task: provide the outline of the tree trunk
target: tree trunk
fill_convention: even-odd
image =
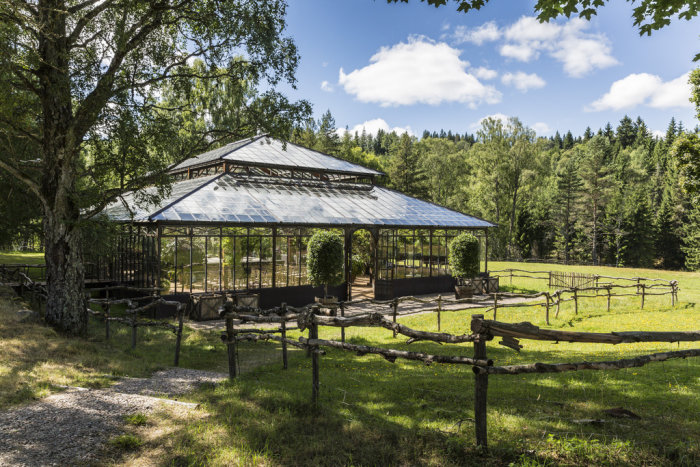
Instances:
[[[593,230],[592,241],[593,239],[592,248],[592,261],[594,265],[598,265],[597,256],[598,256],[597,249],[597,205],[598,204],[594,203],[593,208]]]
[[[67,225],[66,221],[57,219],[53,214],[49,213],[44,219],[45,239],[45,254],[47,277],[47,287],[48,297],[46,305],[46,321],[60,332],[72,335],[84,335],[87,328],[87,319],[86,304],[83,292],[84,282],[84,269],[80,241],[80,232],[77,227]]]
[[[516,214],[517,198],[519,187],[520,186],[516,184],[512,198],[511,211],[510,217],[509,236],[508,242],[509,244],[509,255],[511,258],[514,256],[513,233],[514,229],[514,225]]]
[[[83,294],[84,276],[80,237],[80,210],[75,201],[77,159],[79,154],[82,137],[74,134],[73,102],[70,78],[66,15],[66,2],[62,0],[41,0],[38,5],[40,20],[39,49],[42,61],[38,71],[42,90],[41,95],[43,127],[42,146],[44,168],[41,183],[41,192],[44,199],[44,218],[45,256],[47,271],[47,292],[46,321],[61,332],[72,335],[84,335],[87,327],[87,316]]]

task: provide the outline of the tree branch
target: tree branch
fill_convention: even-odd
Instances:
[[[6,171],[18,180],[24,183],[28,188],[31,192],[35,194],[45,208],[49,205],[46,199],[42,194],[39,185],[33,180],[28,176],[9,164],[0,159],[0,167]]]

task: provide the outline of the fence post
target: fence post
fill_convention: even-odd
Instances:
[[[498,294],[496,293],[495,292],[493,297],[494,303],[494,320],[498,319],[497,318],[497,314],[498,298]]]
[[[108,301],[107,303],[102,305],[104,311],[105,321],[105,332],[106,340],[109,341],[110,337],[110,323],[109,325],[110,317],[110,311],[111,305]]]
[[[676,306],[675,305],[675,281],[671,281],[670,285],[671,287],[671,291],[672,307]]]
[[[641,284],[641,309],[644,309],[645,295],[645,285],[643,284]]]
[[[550,298],[549,293],[547,293],[545,294],[546,304],[546,324],[548,325],[550,324],[549,317],[550,306],[549,301],[550,303]]]
[[[184,313],[184,304],[177,305],[178,321],[178,325],[176,337],[175,355],[174,362],[174,366],[177,367],[179,366],[179,358],[181,346],[181,342],[183,329]]]
[[[283,340],[282,343],[282,349],[283,369],[288,369],[288,361],[287,344],[286,340],[287,336],[286,329],[286,314],[287,312],[286,307],[287,307],[286,303],[282,303],[281,308],[283,320],[281,323],[281,336]]]
[[[513,269],[510,269],[510,286],[512,286],[513,278]]]
[[[637,284],[636,293],[639,294],[640,292],[640,278],[637,278]]]
[[[311,351],[312,365],[312,402],[317,405],[319,393],[319,360],[318,345],[308,346]],[[313,315],[312,320],[313,320],[309,332],[309,339],[318,339],[318,326],[315,315]]]
[[[438,331],[441,331],[441,307],[442,297],[441,293],[438,297],[437,316],[437,327]]]
[[[610,312],[611,304],[611,290],[612,286],[610,285],[609,285],[606,287],[607,291],[607,309],[608,313]]]
[[[578,302],[577,289],[575,286],[573,289],[574,294],[575,310],[575,314],[578,314]]]
[[[397,317],[398,299],[394,298],[391,305],[393,309],[392,313],[393,315],[392,319],[395,324],[397,320]],[[393,330],[393,337],[396,338],[397,334],[396,330]]]
[[[235,379],[238,374],[237,361],[237,348],[236,333],[234,329],[233,322],[233,318],[226,318],[226,325],[227,347],[228,360],[229,376],[230,379]]]
[[[345,307],[344,302],[340,301],[340,310],[341,318],[345,318]],[[345,343],[345,327],[341,325],[341,342]]]
[[[137,341],[137,331],[138,327],[137,322],[137,314],[132,307],[132,332],[131,349],[135,349]]]
[[[474,412],[476,441],[477,447],[487,450],[487,401],[488,379],[488,373],[475,372],[475,387]],[[474,342],[474,359],[486,359],[486,341],[488,336],[484,334],[478,333]],[[484,315],[476,314],[472,316],[472,320],[484,320]]]
[[[552,271],[549,271],[548,274],[548,287],[551,288],[552,286]]]
[[[595,277],[595,283],[596,295],[597,297],[599,293],[598,289],[599,281],[599,277],[597,274]]]

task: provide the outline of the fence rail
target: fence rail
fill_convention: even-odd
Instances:
[[[322,316],[318,305],[296,308],[283,305],[274,309],[254,311],[247,307],[238,307],[229,302],[220,308],[220,314],[226,321],[226,333],[222,334],[222,341],[228,346],[229,373],[230,379],[239,376],[237,342],[273,340],[282,343],[283,367],[287,369],[287,344],[304,349],[312,360],[312,401],[317,404],[320,390],[320,375],[319,358],[324,354],[323,347],[353,352],[361,356],[369,354],[378,355],[393,363],[399,358],[433,364],[459,364],[472,365],[475,381],[474,403],[476,440],[478,447],[487,448],[487,392],[489,375],[507,375],[527,373],[553,373],[586,370],[612,370],[642,366],[654,362],[700,356],[700,348],[657,353],[618,360],[593,362],[535,363],[504,366],[495,366],[493,360],[487,357],[486,343],[498,336],[502,339],[500,344],[518,351],[523,348],[519,339],[588,343],[618,344],[648,342],[700,342],[700,331],[680,332],[633,331],[600,333],[561,331],[541,328],[529,323],[507,323],[485,319],[483,314],[473,314],[471,320],[471,334],[457,335],[441,332],[437,333],[412,329],[388,319],[380,313],[370,313],[352,317]],[[338,327],[342,330],[349,327],[382,327],[409,338],[408,343],[419,340],[440,343],[474,343],[474,356],[432,354],[354,344],[336,340],[318,339],[318,326]],[[233,323],[234,319],[247,323],[280,323],[280,328],[275,330],[235,330]],[[290,321],[296,321],[300,331],[308,330],[308,337],[300,336],[298,342],[286,337],[286,324]]]

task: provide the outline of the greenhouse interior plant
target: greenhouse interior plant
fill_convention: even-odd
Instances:
[[[310,236],[307,246],[307,272],[310,282],[317,286],[322,285],[324,288],[324,297],[317,297],[317,302],[326,305],[338,303],[337,297],[330,297],[328,294],[328,287],[341,284],[343,279],[344,259],[344,249],[343,240],[339,235],[326,231],[319,231]]]
[[[469,233],[465,232],[457,236],[450,242],[448,258],[453,277],[456,279],[455,292],[456,298],[467,298],[473,296],[475,289],[472,279],[476,278],[479,273],[480,262],[479,258],[480,250],[480,246],[478,238]]]

